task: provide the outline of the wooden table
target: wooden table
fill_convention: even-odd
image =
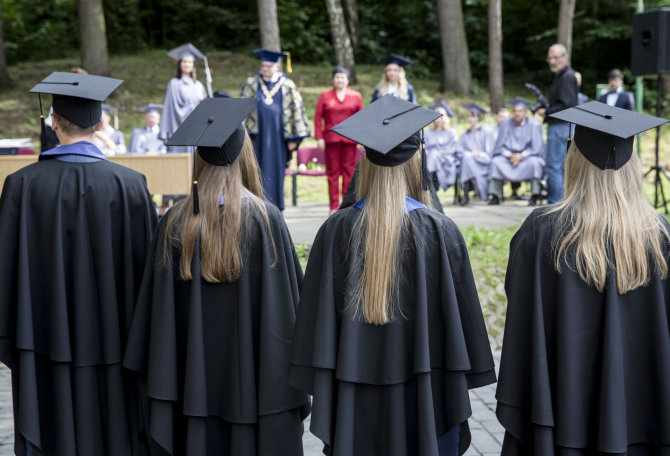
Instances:
[[[135,170],[146,176],[148,188],[151,194],[190,194],[192,171],[192,155],[187,153],[182,154],[140,155],[131,154],[112,156],[108,157],[110,161]],[[0,159],[0,189],[7,175],[37,161],[37,155],[2,155]]]

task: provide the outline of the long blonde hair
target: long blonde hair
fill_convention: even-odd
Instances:
[[[641,164],[636,154],[618,170],[601,170],[586,159],[573,141],[567,155],[565,165],[565,196],[547,214],[556,214],[553,240],[554,264],[558,272],[566,263],[570,269],[574,268],[584,282],[595,287],[599,292],[603,292],[609,271],[615,273],[618,293],[623,294],[647,283],[650,277],[656,272],[662,277],[667,276],[668,268],[661,244],[670,240],[670,235],[664,223],[643,197],[641,187]],[[574,266],[567,260],[574,257]]]
[[[409,100],[409,96],[408,83],[406,77],[406,73],[403,67],[399,66],[398,83],[398,97],[404,100]],[[388,93],[388,81],[385,70],[379,83],[377,87],[379,91],[379,96],[380,98]]]
[[[361,158],[359,184],[357,190],[358,199],[367,198],[361,216],[357,221],[351,234],[355,252],[362,252],[362,257],[357,256],[351,271],[362,271],[359,277],[354,278],[354,288],[350,292],[350,308],[356,316],[361,312],[365,322],[380,325],[388,323],[394,318],[394,301],[397,296],[398,270],[401,259],[401,238],[408,230],[409,216],[405,212],[405,198],[409,196],[426,205],[430,206],[430,193],[422,189],[421,172],[421,154],[417,153],[403,165],[392,167],[384,167],[373,164],[365,157]]]
[[[163,241],[162,267],[172,267],[169,253],[173,245],[180,250],[179,275],[182,280],[192,280],[192,263],[198,235],[200,236],[200,263],[201,275],[209,283],[227,283],[237,280],[243,268],[243,262],[241,248],[242,230],[249,227],[247,219],[254,210],[260,213],[266,225],[276,260],[276,250],[270,227],[267,209],[263,201],[263,191],[260,174],[250,138],[246,133],[241,153],[235,161],[227,166],[217,166],[207,163],[196,152],[194,167],[194,179],[198,181],[199,213],[193,214],[193,193],[180,201],[166,214],[168,218]],[[220,209],[219,203],[222,193],[226,201]],[[243,195],[245,200],[243,209]]]

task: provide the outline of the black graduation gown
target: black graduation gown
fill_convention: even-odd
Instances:
[[[553,215],[543,215],[545,209],[535,209],[512,239],[506,279],[506,291],[509,300],[497,394],[497,415],[506,432],[502,455],[577,456],[611,454],[632,456],[643,455],[670,455],[670,280],[653,276],[648,285],[622,295],[618,294],[614,277],[608,278],[605,291],[601,293],[581,281],[578,274],[566,267],[558,275],[553,265],[551,247]],[[666,259],[670,254],[664,246]]]
[[[359,172],[359,164],[357,164],[346,192],[338,209],[343,209],[352,206],[357,202],[356,193],[358,184],[357,184]],[[436,187],[431,180],[431,182],[428,186],[431,199],[431,207],[435,210],[442,214],[445,214],[436,192]]]
[[[461,423],[460,448],[461,455],[471,443],[467,420],[471,413],[468,389],[495,383],[494,364],[464,240],[455,224],[445,216],[426,208],[410,211],[410,234],[403,239],[405,256],[398,276],[399,290],[395,320],[385,325],[369,325],[345,310],[350,302],[346,292],[353,287],[352,278],[361,272],[353,270],[353,256],[358,254],[348,241],[361,211],[354,206],[334,213],[319,230],[310,253],[291,350],[290,382],[314,397],[310,431],[325,443],[327,454],[338,456],[420,456],[438,456],[437,438]]]
[[[277,255],[277,264],[273,266],[274,257],[265,223],[256,210],[243,223],[243,269],[237,282],[214,284],[201,279],[183,282],[178,275],[179,249],[172,247],[170,253],[174,267],[169,269],[158,267],[164,252],[163,241],[165,225],[170,213],[163,217],[155,233],[141,288],[124,362],[125,367],[141,372],[146,391],[147,409],[146,423],[154,454],[238,456],[302,455],[303,420],[309,412],[309,399],[307,395],[289,386],[287,380],[289,349],[302,278],[302,271],[289,234],[279,210],[268,202],[267,208]],[[193,260],[193,277],[200,277],[199,242]]]
[[[71,163],[48,158],[26,167],[7,177],[0,202],[0,359],[12,372],[15,431],[15,453],[26,453],[26,441],[31,442],[33,454],[58,455],[121,455],[138,454],[138,410],[134,385],[121,365],[123,353],[152,231],[157,221],[156,212],[147,189],[144,176],[132,170],[103,160],[89,163]]]

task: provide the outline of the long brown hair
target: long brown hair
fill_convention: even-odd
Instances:
[[[428,206],[430,202],[429,192],[422,189],[421,178],[421,154],[417,153],[403,165],[392,167],[377,166],[364,157],[360,161],[360,177],[357,193],[358,199],[366,198],[364,209],[352,232],[352,240],[355,250],[363,253],[354,259],[353,271],[362,271],[359,277],[354,279],[355,287],[350,292],[350,310],[357,314],[361,313],[365,322],[380,325],[388,323],[394,319],[394,301],[397,297],[397,278],[399,265],[402,258],[400,244],[402,238],[408,231],[410,217],[404,212],[406,195]]]
[[[602,170],[589,162],[573,142],[567,154],[565,166],[565,192],[563,198],[546,214],[555,214],[557,219],[554,228],[553,244],[555,269],[560,272],[563,265],[574,268],[584,282],[603,292],[609,272],[615,271],[618,293],[623,294],[645,284],[656,271],[662,278],[668,274],[668,268],[661,244],[670,241],[670,235],[664,223],[643,197],[641,186],[641,164],[636,154],[618,170]],[[567,260],[572,256],[574,251],[574,266]]]
[[[250,138],[246,133],[241,153],[233,163],[227,166],[215,166],[206,162],[195,153],[194,179],[198,181],[199,213],[193,214],[193,198],[192,194],[177,203],[166,215],[167,219],[165,233],[163,240],[164,253],[162,261],[163,267],[172,267],[169,255],[172,245],[180,249],[179,275],[182,280],[192,280],[192,262],[198,234],[200,238],[200,263],[201,275],[206,281],[214,283],[225,283],[237,280],[244,266],[241,249],[242,230],[249,227],[248,218],[254,211],[259,212],[264,220],[274,253],[275,261],[277,255],[266,207],[262,199],[263,193],[260,174]],[[226,201],[220,209],[219,203],[222,193]]]

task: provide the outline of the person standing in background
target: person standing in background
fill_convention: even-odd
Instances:
[[[189,43],[175,48],[168,53],[169,57],[177,61],[176,76],[170,80],[167,86],[164,102],[164,107],[159,129],[159,138],[164,141],[168,140],[186,118],[201,101],[208,96],[202,83],[197,80],[195,63],[197,59],[204,59],[204,55],[199,50]],[[172,146],[166,150],[171,153],[193,153],[193,147]]]
[[[552,114],[577,105],[579,90],[574,72],[569,65],[569,58],[565,46],[561,44],[554,44],[548,49],[547,60],[550,69],[555,75],[551,88],[548,107],[538,109],[537,114],[545,118],[544,121],[547,125],[546,175],[548,188],[548,203],[553,204],[561,198],[563,192],[564,164],[567,147],[567,139],[570,135],[570,123],[549,117]]]
[[[608,74],[608,81],[611,90],[600,96],[599,101],[606,104],[620,108],[630,110],[634,110],[635,103],[633,94],[631,92],[623,90],[623,83],[624,81],[622,72],[618,69],[613,69]]]
[[[258,101],[256,107],[248,116],[245,123],[248,132],[254,142],[257,159],[262,172],[264,189],[268,200],[284,211],[284,173],[289,161],[302,140],[310,135],[309,124],[302,98],[295,83],[284,73],[280,69],[281,58],[288,55],[287,53],[263,49],[258,49],[253,52],[261,59],[260,71],[247,79],[239,95],[244,98],[254,98]],[[287,63],[287,72],[291,73],[289,56]]]
[[[356,143],[330,131],[332,127],[343,121],[363,108],[362,98],[360,93],[349,88],[349,72],[346,68],[339,66],[332,71],[333,89],[321,93],[316,105],[314,121],[315,128],[314,132],[319,150],[325,153],[326,171],[328,181],[329,197],[329,205],[331,213],[337,210],[340,203],[340,199],[346,192],[356,165]],[[342,184],[341,189],[339,184],[340,176],[342,176]]]
[[[379,63],[384,65],[384,73],[380,82],[375,89],[372,96],[372,102],[373,102],[387,94],[393,95],[409,102],[416,103],[416,96],[413,87],[407,82],[405,67],[411,65],[412,61],[396,54],[391,53],[380,59]]]

